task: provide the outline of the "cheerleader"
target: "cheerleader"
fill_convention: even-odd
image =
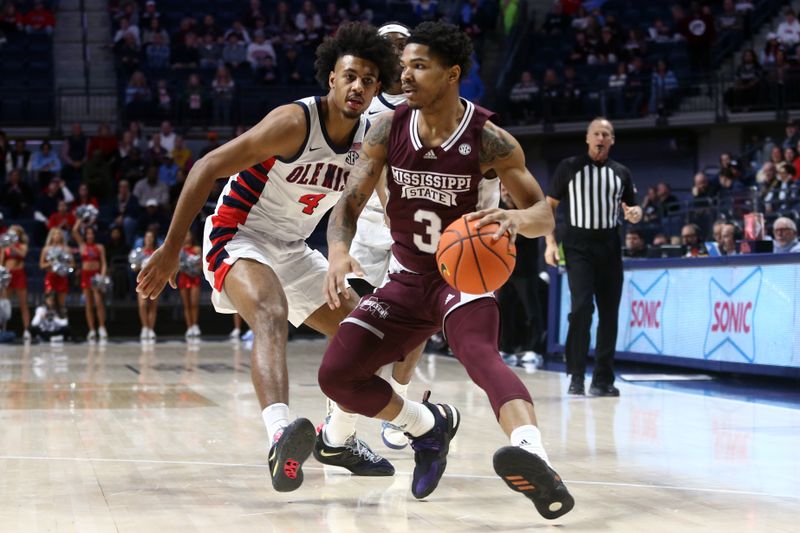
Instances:
[[[45,294],[55,293],[57,305],[62,317],[66,316],[65,307],[66,296],[69,290],[69,279],[67,275],[58,274],[52,270],[55,263],[48,258],[48,254],[55,249],[59,249],[63,252],[67,252],[69,259],[68,267],[74,266],[72,255],[69,251],[63,231],[59,228],[52,228],[49,232],[44,246],[40,255],[40,268],[47,271],[44,282]]]
[[[95,275],[106,276],[107,266],[106,255],[104,246],[96,242],[96,229],[90,225],[84,226],[84,221],[78,220],[72,229],[72,237],[78,245],[81,259],[81,287],[84,297],[86,318],[89,329],[87,340],[91,342],[98,340],[105,341],[108,337],[105,325],[106,321],[104,294],[99,288],[93,286],[92,280]],[[95,309],[98,328],[95,330]]]
[[[141,298],[137,298],[139,315],[142,326],[140,339],[144,341],[155,341],[156,337],[154,329],[157,313],[158,299]],[[145,258],[149,258],[157,248],[155,231],[149,230],[144,235],[142,249]]]
[[[19,241],[6,247],[0,248],[0,263],[11,273],[11,280],[6,290],[7,295],[16,294],[22,316],[23,332],[23,338],[25,342],[31,341],[30,326],[30,311],[28,305],[27,278],[24,267],[26,256],[28,252],[28,236],[20,225],[11,225],[7,232],[17,235]]]
[[[196,273],[181,271],[178,275],[177,284],[183,304],[184,317],[186,322],[187,330],[185,335],[187,339],[200,337],[201,333],[198,323],[201,276],[199,269],[200,262],[197,260],[198,270]],[[182,252],[190,259],[186,263],[193,262],[201,256],[201,248],[197,244],[191,232],[187,232]]]

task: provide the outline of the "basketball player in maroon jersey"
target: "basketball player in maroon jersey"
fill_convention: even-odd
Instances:
[[[555,221],[537,182],[525,167],[524,153],[515,139],[490,121],[493,114],[459,98],[459,80],[468,70],[472,45],[468,37],[451,24],[425,22],[412,31],[402,57],[402,84],[409,103],[376,119],[366,138],[344,194],[332,211],[328,229],[329,257],[326,298],[333,309],[343,305],[339,295],[347,273],[361,268],[348,252],[359,215],[386,165],[389,196],[387,211],[391,224],[394,261],[389,282],[361,302],[343,322],[327,350],[318,374],[322,391],[343,408],[367,416],[384,419],[406,431],[416,455],[411,493],[419,499],[428,496],[436,487],[445,469],[450,440],[458,429],[459,413],[452,405],[428,403],[428,393],[421,404],[401,398],[375,371],[385,364],[399,359],[441,327],[454,353],[475,383],[485,390],[501,426],[512,442],[494,454],[494,469],[511,488],[529,497],[544,518],[555,519],[571,510],[575,501],[551,466],[541,440],[530,395],[520,379],[502,362],[498,352],[499,310],[492,294],[470,295],[454,291],[438,273],[434,255],[441,230],[463,214],[482,225],[498,222],[497,239],[507,230],[533,238],[550,233]],[[479,183],[485,173],[494,170],[520,209],[515,210],[487,209],[476,212]]]

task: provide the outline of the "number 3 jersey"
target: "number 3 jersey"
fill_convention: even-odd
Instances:
[[[479,158],[482,133],[485,123],[494,116],[491,112],[462,99],[466,109],[456,131],[439,147],[424,147],[417,129],[420,112],[402,104],[395,109],[387,150],[387,185],[390,193],[387,209],[394,241],[392,253],[403,268],[421,274],[436,271],[435,253],[441,233],[449,224],[463,215],[476,211],[481,200],[480,184],[482,180]]]
[[[285,241],[305,240],[313,231],[325,213],[333,207],[340,197],[361,146],[368,122],[362,115],[349,145],[337,147],[330,140],[323,121],[320,97],[309,97],[294,102],[303,108],[308,126],[306,137],[297,154],[291,160],[274,157],[248,168],[231,177],[223,190],[212,218],[212,230],[210,236],[213,247],[210,255],[223,248],[242,225],[251,232],[264,233]]]

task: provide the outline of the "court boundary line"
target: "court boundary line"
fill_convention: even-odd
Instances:
[[[644,391],[655,391],[696,398],[711,399],[711,400],[727,402],[739,405],[747,405],[789,412],[796,415],[800,411],[800,407],[795,408],[784,405],[776,405],[769,403],[764,403],[727,397],[711,396],[667,388],[650,387],[629,382],[623,380],[617,380],[616,384],[619,385],[621,381],[624,389]],[[602,401],[602,398],[580,397],[569,398],[565,396],[559,396],[559,398],[572,401],[577,400],[593,401],[597,400]],[[554,370],[544,369],[537,369],[536,374],[542,373],[546,373],[566,376],[563,372]],[[525,374],[523,370],[517,367],[508,367],[513,370],[522,372],[523,376],[531,374]],[[566,377],[562,380],[567,383]]]
[[[182,461],[176,460],[99,458],[28,456],[0,455],[0,460],[45,461],[63,461],[95,463],[123,463],[140,464],[197,466],[216,467],[269,469],[267,464],[232,463],[203,461]],[[641,483],[596,481],[586,480],[564,479],[568,484],[595,486],[602,486],[624,488],[638,488],[642,489],[723,494],[742,496],[754,496],[785,499],[800,500],[800,495],[793,495],[717,488],[668,485],[660,485]],[[474,479],[497,479],[497,476],[493,476],[473,474],[459,474],[447,473],[442,477],[449,478]],[[317,471],[324,471],[327,467],[319,466],[304,466],[304,470]],[[411,472],[396,471],[395,475],[411,476]],[[342,469],[336,468],[337,473]],[[350,475],[343,472],[342,475]]]

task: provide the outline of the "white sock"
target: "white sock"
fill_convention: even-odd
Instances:
[[[323,437],[326,444],[338,447],[343,446],[345,442],[355,431],[355,426],[359,415],[356,413],[349,413],[344,411],[334,403],[328,423],[324,427]]]
[[[288,405],[281,403],[277,403],[267,406],[262,412],[262,416],[268,435],[268,445],[271,449],[277,432],[289,425],[289,410]]]
[[[394,392],[400,396],[405,399],[407,395],[407,391],[410,384],[402,384],[395,380],[394,376],[390,376],[388,380],[387,380],[390,384]]]
[[[425,434],[433,428],[435,421],[433,413],[421,403],[405,400],[402,408],[398,416],[389,422],[413,436],[419,436]]]
[[[546,452],[544,449],[539,429],[533,425],[524,425],[518,427],[513,430],[510,439],[511,445],[520,447],[529,452],[535,454],[545,461],[550,466],[550,462]]]

